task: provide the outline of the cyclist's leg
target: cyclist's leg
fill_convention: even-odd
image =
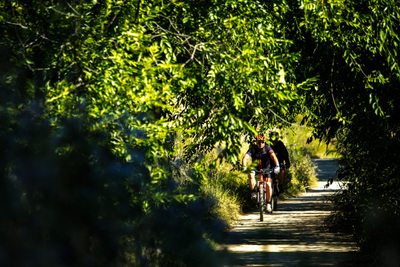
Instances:
[[[253,191],[255,188],[256,183],[255,178],[255,172],[253,171],[251,171],[248,176],[249,180],[250,189]]]
[[[256,192],[255,188],[256,184],[255,177],[255,172],[253,171],[252,170],[249,174],[249,183],[251,191],[251,198],[254,199],[256,198]]]
[[[267,207],[267,212],[270,213],[272,212],[271,202],[272,196],[272,190],[271,186],[272,182],[272,179],[269,177],[270,178],[266,178],[266,185],[267,183],[266,190],[266,195],[267,200],[266,202],[267,204],[266,209]]]
[[[272,180],[269,176],[267,179],[266,177],[266,181],[265,179],[267,185],[266,188],[266,193],[267,201],[268,203],[272,201],[271,200],[272,194],[271,196],[272,190],[271,186]]]
[[[283,193],[284,189],[283,186],[285,173],[285,169],[286,168],[282,167],[279,174],[279,182],[278,186],[279,190],[279,193]]]

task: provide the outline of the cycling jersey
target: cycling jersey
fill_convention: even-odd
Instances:
[[[271,146],[274,151],[277,157],[280,164],[286,164],[287,169],[288,168],[290,167],[290,163],[289,156],[288,152],[282,141],[278,141],[275,145]],[[274,164],[272,161],[272,165],[274,166]]]
[[[261,169],[270,169],[271,167],[271,163],[272,161],[270,155],[274,152],[272,148],[267,145],[266,144],[263,148],[259,148],[257,145],[253,145],[248,151],[246,154],[252,157],[252,162],[257,161],[258,163],[256,169],[260,170]]]

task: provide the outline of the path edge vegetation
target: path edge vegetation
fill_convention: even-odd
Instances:
[[[309,141],[316,139],[329,144],[333,139],[343,162],[337,178],[347,181],[348,188],[334,198],[335,210],[329,221],[334,230],[351,232],[364,251],[378,264],[395,264],[400,262],[398,255],[400,235],[399,123],[400,105],[400,73],[398,55],[400,24],[400,8],[396,0],[261,1],[235,0],[219,1],[143,0],[75,1],[31,0],[0,1],[0,120],[2,127],[0,131],[0,260],[2,264],[24,265],[28,264],[112,265],[127,264],[158,266],[216,265],[212,243],[221,241],[227,222],[214,215],[222,197],[214,191],[219,164],[230,164],[234,167],[223,187],[235,189],[233,172],[238,170],[243,147],[259,131],[290,128],[301,114],[301,123],[314,129]],[[303,160],[303,151],[295,150]]]

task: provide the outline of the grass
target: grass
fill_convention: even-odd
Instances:
[[[320,140],[312,138],[312,129],[308,127],[300,125],[301,117],[300,115],[297,120],[297,123],[292,125],[292,127],[281,131],[282,138],[284,143],[292,147],[296,147],[298,148],[305,149],[309,154],[311,158],[335,158],[339,157],[335,144],[336,144],[336,140],[331,140],[330,144],[326,144]]]

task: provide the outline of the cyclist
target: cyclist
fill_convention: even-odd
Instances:
[[[264,134],[258,134],[256,137],[256,145],[253,144],[245,155],[242,159],[242,163],[246,171],[246,163],[249,158],[252,158],[252,162],[257,161],[257,170],[264,169],[270,169],[272,165],[271,160],[275,165],[274,171],[277,175],[279,173],[280,169],[278,160],[272,148],[265,144],[266,138]],[[267,205],[267,212],[270,213],[272,212],[271,203],[271,175],[269,174],[264,176],[264,178],[267,183],[266,191]],[[251,171],[249,175],[249,181],[251,192],[252,190],[251,197],[254,201],[257,195],[255,189],[256,182],[255,179],[255,171]]]
[[[285,173],[285,169],[287,169],[290,167],[290,163],[289,154],[285,146],[282,141],[279,140],[279,133],[275,132],[271,132],[269,136],[271,141],[273,145],[271,147],[274,151],[277,157],[280,164],[279,183],[278,187],[279,189],[279,194],[284,192],[284,188],[283,186]]]

